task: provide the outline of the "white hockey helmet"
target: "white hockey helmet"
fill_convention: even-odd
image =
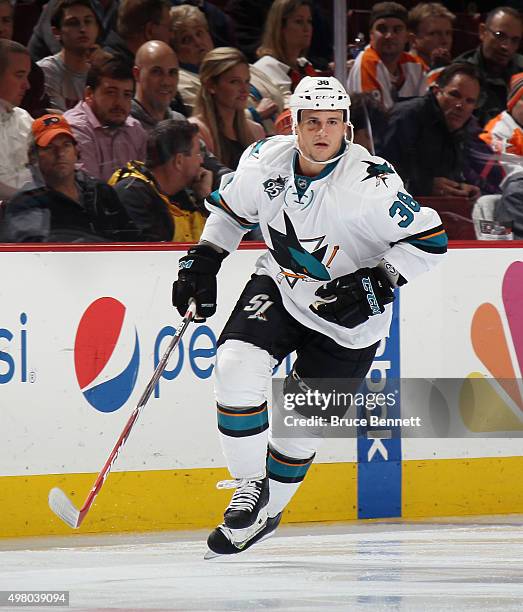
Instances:
[[[315,77],[305,76],[298,84],[289,101],[289,107],[291,112],[293,131],[295,131],[298,124],[299,112],[301,110],[315,109],[320,110],[340,110],[344,111],[344,122],[350,126],[350,108],[351,102],[348,94],[342,84],[334,77]]]

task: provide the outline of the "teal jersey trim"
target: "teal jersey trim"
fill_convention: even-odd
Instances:
[[[233,212],[231,208],[227,204],[219,192],[219,190],[216,190],[207,197],[207,203],[212,207],[224,212],[238,225],[244,230],[252,230],[259,227],[259,223],[253,223],[246,219],[241,217]]]
[[[448,238],[443,226],[439,226],[422,232],[399,241],[401,242],[409,244],[425,252],[436,254],[441,254],[447,252]]]
[[[295,151],[293,162],[293,166],[294,180],[298,196],[300,200],[312,183],[322,179],[329,175],[334,169],[340,161],[339,159],[326,165],[318,175],[314,177],[308,177],[297,173],[297,166],[299,153]],[[336,155],[340,155],[345,149],[347,145],[344,141]]]

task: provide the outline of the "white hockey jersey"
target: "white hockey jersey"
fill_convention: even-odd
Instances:
[[[323,284],[364,267],[374,267],[385,257],[408,281],[438,263],[446,251],[447,239],[439,217],[432,209],[420,206],[406,191],[400,178],[386,161],[370,154],[361,146],[352,144],[348,153],[337,161],[327,165],[317,178],[304,177],[296,173],[297,154],[294,136],[277,136],[251,145],[244,153],[236,172],[223,177],[220,188],[207,199],[207,206],[211,213],[201,238],[230,251],[236,249],[244,233],[258,225],[269,248],[257,261],[256,273],[270,275],[279,287],[285,308],[299,322],[330,337],[342,346],[359,349],[368,346],[388,335],[393,305],[387,305],[384,314],[372,316],[363,324],[351,329],[326,321],[309,308],[317,299],[314,292]]]

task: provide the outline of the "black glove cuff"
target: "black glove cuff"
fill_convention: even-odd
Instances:
[[[195,274],[206,274],[217,275],[223,261],[229,253],[225,251],[219,252],[210,246],[202,244],[198,244],[190,248],[185,256],[180,259],[179,266],[180,272],[186,271]]]

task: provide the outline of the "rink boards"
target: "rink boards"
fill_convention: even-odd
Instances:
[[[503,379],[520,379],[523,362],[523,246],[514,243],[507,247],[454,245],[442,266],[401,289],[390,337],[380,347],[373,369],[382,379],[486,378],[484,391],[472,410],[463,403],[463,389],[435,414],[433,401],[400,393],[396,416],[422,415],[430,429],[415,438],[384,427],[364,432],[358,437],[329,439],[323,446],[303,485],[286,512],[286,520],[296,522],[388,517],[416,517],[523,512],[523,438],[523,404],[519,382],[508,388]],[[148,381],[180,318],[170,305],[171,284],[181,252],[171,245],[131,246],[57,248],[0,247],[3,276],[0,286],[0,518],[0,537],[71,533],[46,507],[49,488],[59,485],[80,507]],[[260,252],[252,247],[230,255],[220,273],[219,313],[207,323],[189,328],[180,351],[175,354],[80,531],[85,532],[184,529],[215,525],[231,493],[215,490],[215,482],[227,476],[217,436],[212,374],[216,339]],[[284,377],[291,363],[282,363],[275,376]]]

